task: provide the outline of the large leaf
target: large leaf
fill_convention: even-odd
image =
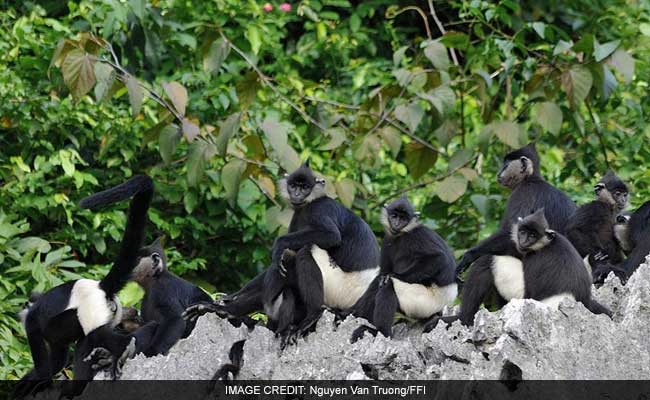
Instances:
[[[188,185],[192,187],[197,186],[205,173],[206,163],[216,152],[214,145],[204,140],[197,140],[189,145],[186,165],[187,173]]]
[[[562,74],[562,86],[571,103],[574,108],[578,107],[585,99],[589,93],[593,83],[593,78],[591,72],[583,66],[575,66]]]
[[[533,118],[538,123],[546,130],[554,134],[559,134],[563,120],[563,115],[559,106],[553,102],[550,102],[546,102],[538,103],[533,110]]]
[[[262,124],[262,129],[264,132],[275,153],[277,161],[282,168],[287,171],[292,171],[300,165],[300,158],[296,152],[288,143],[288,132],[290,125],[284,122],[281,122],[272,117],[267,117]]]
[[[607,61],[607,63],[619,71],[623,77],[625,81],[625,83],[629,83],[633,78],[635,69],[635,60],[629,53],[622,49],[617,49]]]
[[[614,52],[618,47],[620,43],[620,40],[611,41],[601,45],[598,41],[594,40],[594,57],[597,62],[600,62]]]
[[[414,179],[418,179],[434,166],[437,159],[437,153],[420,143],[416,142],[409,142],[405,148],[405,162],[409,170],[409,172]]]
[[[184,118],[182,122],[182,130],[184,135],[188,142],[190,142],[190,143],[199,135],[200,131],[199,127],[193,122],[190,120],[186,118]]]
[[[242,79],[236,83],[236,88],[237,96],[239,100],[240,108],[243,110],[249,109],[248,108],[255,98],[259,87],[259,81],[257,73],[253,71],[249,71]]]
[[[442,70],[447,70],[450,64],[450,62],[446,47],[442,43],[438,41],[432,41],[425,47],[424,52],[425,55],[437,69]]]
[[[467,188],[467,182],[466,178],[462,175],[457,173],[450,176],[446,178],[442,181],[437,183],[435,188],[435,192],[442,201],[449,203],[456,201],[463,194],[464,194]]]
[[[159,137],[159,151],[163,160],[165,164],[169,164],[172,160],[174,154],[181,137],[179,131],[178,126],[173,124],[169,124],[163,128],[160,132]]]
[[[399,105],[395,108],[394,113],[396,118],[405,124],[406,124],[410,131],[414,132],[421,121],[424,115],[424,111],[415,101],[406,105]]]
[[[64,81],[75,98],[79,99],[91,90],[95,83],[94,63],[91,58],[91,55],[80,49],[73,49],[67,53],[61,65],[61,69]]]
[[[258,54],[259,50],[261,46],[261,35],[259,30],[254,24],[249,24],[245,35],[251,45],[251,49],[254,54]]]
[[[468,148],[460,149],[453,154],[449,161],[448,166],[448,170],[454,170],[464,165],[469,162],[472,158],[473,154],[473,150]]]
[[[219,38],[212,43],[206,55],[203,60],[203,67],[206,72],[213,73],[218,73],[222,63],[227,57],[230,51],[230,47],[229,42]]]
[[[132,111],[132,116],[135,118],[140,112],[144,96],[143,90],[139,83],[134,77],[128,76],[125,83],[128,91],[129,99],[131,105]]]
[[[276,189],[275,184],[272,178],[266,175],[259,175],[255,180],[260,189],[269,197],[274,198],[276,194]]]
[[[390,149],[393,157],[397,156],[401,148],[402,144],[401,135],[399,131],[395,128],[389,125],[382,127],[379,132],[383,139]]]
[[[521,134],[520,130],[520,126],[516,123],[511,121],[500,121],[492,123],[489,127],[492,132],[496,134],[500,141],[509,146],[513,148],[517,148],[521,147],[520,140]]]
[[[337,149],[340,145],[344,143],[346,139],[346,135],[342,128],[330,128],[324,131],[331,139],[324,145],[319,148],[322,150],[333,150]]]
[[[356,191],[356,186],[354,180],[347,178],[345,178],[335,183],[336,190],[338,197],[341,201],[346,207],[351,207],[353,203],[355,197]]]
[[[445,115],[449,110],[453,109],[456,99],[454,91],[447,85],[440,85],[440,86],[428,92],[420,94],[420,96],[430,102],[436,109],[440,115]]]
[[[188,100],[188,94],[186,89],[182,85],[177,82],[172,81],[168,83],[163,83],[163,88],[170,99],[174,107],[179,114],[183,116],[185,115],[186,108]]]
[[[228,116],[221,126],[219,133],[215,141],[218,153],[224,156],[226,155],[228,143],[231,138],[238,133],[240,127],[240,123],[241,113],[237,112]]]
[[[221,175],[221,181],[226,193],[226,198],[230,205],[234,206],[239,191],[239,187],[247,167],[247,163],[245,161],[237,159],[232,159],[222,168]]]
[[[94,65],[94,70],[97,82],[94,89],[95,98],[97,102],[103,101],[107,96],[114,81],[115,73],[113,67],[105,63],[99,62]]]
[[[361,161],[365,160],[369,158],[376,158],[379,151],[381,147],[381,143],[379,137],[374,133],[367,135],[363,136],[359,136],[355,141],[354,146],[354,157],[357,161]]]

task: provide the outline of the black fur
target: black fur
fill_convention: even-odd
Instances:
[[[76,341],[74,367],[76,381],[92,379],[92,371],[83,360],[95,347],[104,346],[118,359],[131,341],[131,336],[118,334],[109,323],[84,334],[75,309],[66,310],[76,281],[71,281],[58,286],[41,295],[29,309],[25,319],[25,327],[34,363],[34,369],[24,376],[16,388],[15,395],[19,397],[44,387],[63,367],[67,360],[68,346]],[[94,208],[104,205],[103,201],[121,201],[133,196],[130,204],[128,218],[119,253],[109,273],[100,281],[99,286],[108,301],[113,301],[116,293],[125,285],[136,262],[138,250],[142,243],[147,217],[147,213],[153,194],[153,183],[148,176],[137,176],[118,186],[87,198],[82,201],[83,206]],[[64,389],[64,394],[72,395],[83,389],[83,385],[79,386],[73,384]]]
[[[611,312],[591,298],[591,279],[580,256],[565,236],[549,229],[542,209],[513,225],[512,230],[517,233],[512,239],[520,254],[520,258],[523,265],[524,287],[523,298],[529,298],[541,301],[552,296],[565,293],[573,295],[576,301],[583,303],[593,313],[605,313],[611,317]],[[462,296],[460,319],[464,325],[473,325],[474,316],[482,303],[487,303],[490,298],[494,298],[500,307],[507,301],[499,294],[495,285],[492,267],[494,262],[493,257],[484,256],[472,265]]]
[[[624,182],[609,171],[595,187],[597,199],[580,207],[572,218],[567,231],[567,237],[577,250],[581,257],[594,256],[600,253],[612,263],[617,264],[623,261],[624,253],[615,235],[614,228],[620,210],[619,205],[614,198],[625,196],[623,204],[627,202],[628,189]]]
[[[599,283],[603,282],[610,272],[614,272],[623,282],[634,273],[641,263],[645,261],[646,257],[650,252],[650,201],[645,203],[631,215],[627,225],[627,239],[630,250],[629,254],[625,260],[618,264],[613,264],[607,261],[593,265],[593,274],[594,282]]]
[[[417,215],[406,197],[403,197],[386,206],[382,213],[382,220],[387,234],[382,242],[380,264],[380,274],[352,310],[353,314],[367,319],[385,336],[390,337],[395,311],[400,311],[410,317],[399,305],[400,301],[395,292],[391,277],[407,283],[443,287],[455,283],[455,261],[452,251],[444,240],[434,231],[420,224],[417,219]],[[353,334],[353,339],[360,336],[359,332],[369,330],[359,327],[360,331]],[[432,310],[432,314],[437,313],[442,310]]]
[[[223,365],[219,368],[215,374],[212,379],[215,380],[229,380],[231,374],[233,378],[236,378],[240,371],[243,364],[243,357],[244,353],[243,350],[246,340],[241,340],[233,343],[229,352],[229,358],[230,362]]]
[[[540,173],[540,161],[535,147],[532,143],[506,155],[502,169],[499,175],[500,184],[508,185],[503,175],[511,165],[512,161],[516,163],[524,157],[530,161],[525,162],[527,168],[532,161],[532,171],[528,175],[522,170],[520,177],[521,181],[511,186],[512,192],[507,202],[505,212],[501,220],[500,230],[466,252],[459,263],[457,269],[457,275],[461,274],[469,265],[483,255],[513,255],[511,242],[503,239],[510,236],[510,229],[512,225],[518,218],[522,218],[528,215],[533,211],[541,208],[545,209],[546,217],[551,228],[561,233],[565,232],[569,221],[576,211],[576,205],[567,195],[544,180]]]
[[[299,314],[306,315],[296,330],[302,333],[311,328],[322,311],[320,307],[324,304],[323,283],[321,274],[311,254],[313,244],[328,252],[332,260],[345,272],[359,271],[377,267],[379,262],[379,251],[376,240],[369,226],[351,211],[336,201],[326,196],[324,192],[325,181],[316,177],[308,165],[304,164],[280,183],[282,195],[287,198],[294,210],[288,233],[277,238],[273,247],[271,264],[268,270],[259,275],[238,292],[226,298],[222,301],[211,304],[199,304],[187,310],[186,317],[192,319],[205,312],[215,312],[231,316],[240,317],[248,313],[262,309],[272,309],[282,293],[284,302],[289,302],[280,306],[284,310],[295,315],[283,315],[283,324],[278,323],[276,329],[282,329],[281,325],[291,325]],[[291,276],[281,270],[280,261],[286,249],[296,253],[295,276]],[[297,282],[297,288],[292,288],[291,279]]]

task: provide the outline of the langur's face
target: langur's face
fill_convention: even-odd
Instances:
[[[280,181],[280,193],[290,204],[294,208],[301,208],[314,200],[325,195],[325,180],[314,176],[311,172],[303,167],[286,178]]]
[[[159,276],[165,268],[163,257],[159,252],[154,251],[148,254],[139,256],[138,263],[132,272],[131,279],[136,282],[143,284],[148,281]]]
[[[534,170],[533,162],[527,157],[523,156],[515,159],[505,159],[502,167],[497,177],[499,184],[509,188],[514,188],[520,184],[525,178],[533,174]]]
[[[409,213],[405,210],[395,207],[389,207],[384,208],[384,226],[393,234],[397,234],[403,231],[416,217],[416,216]]]

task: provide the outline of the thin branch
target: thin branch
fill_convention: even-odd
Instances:
[[[248,179],[253,182],[264,195],[276,206],[280,207],[280,204],[269,193],[261,186],[257,180],[256,180],[251,176],[249,176]]]
[[[477,155],[463,164],[441,175],[435,177],[429,180],[411,185],[403,189],[394,192],[375,204],[384,204],[389,200],[396,197],[400,196],[413,190],[421,188],[429,185],[446,178],[452,175],[462,168],[466,167],[469,164],[477,159]]]
[[[443,25],[439,19],[438,19],[432,0],[428,0],[428,4],[429,6],[430,12],[437,26],[441,33],[441,35],[445,35],[446,31]],[[458,67],[459,65],[458,59],[455,50],[452,48],[449,49],[454,65]]]
[[[240,57],[257,73],[261,81],[267,86],[283,101],[299,113],[304,120],[314,125],[324,132],[327,128],[323,126],[317,121],[310,116],[296,104],[293,102],[277,89],[271,82],[270,78],[265,75],[248,57],[245,53],[226,37],[224,33],[220,32],[221,36]]]
[[[322,103],[337,107],[357,110],[361,108],[360,106],[350,105],[351,104],[346,104],[331,100],[323,99],[316,98],[311,96],[304,96],[304,100],[305,99],[315,102]]]
[[[408,6],[404,7],[395,14],[398,15],[408,10],[413,10],[419,13],[422,18],[424,22],[427,35],[428,39],[431,40],[432,36],[426,15],[419,7],[415,6]]]
[[[600,124],[598,124],[596,120],[588,100],[586,100],[585,103],[589,114],[595,129],[597,137],[598,137],[602,153],[605,160],[605,163],[608,169],[610,169],[610,166],[607,155],[607,149],[604,141],[602,132],[600,128]]]

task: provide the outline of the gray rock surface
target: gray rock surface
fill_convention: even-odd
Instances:
[[[532,300],[514,300],[497,312],[479,311],[473,329],[464,328],[457,321],[448,330],[440,324],[428,334],[422,334],[419,326],[396,325],[394,339],[367,336],[353,345],[349,341],[351,333],[363,321],[350,317],[337,327],[332,314],[326,312],[319,322],[315,333],[281,352],[279,341],[271,332],[261,327],[249,332],[244,328],[236,328],[213,315],[201,316],[192,335],[175,346],[168,355],[149,358],[139,356],[126,363],[122,379],[210,379],[219,366],[228,361],[228,354],[231,344],[246,337],[244,363],[239,379],[428,379],[496,379],[520,376],[524,379],[650,379],[650,265],[643,264],[624,287],[612,274],[603,286],[594,290],[594,296],[614,312],[614,321],[603,315],[592,315],[582,304],[565,300],[556,311]]]

